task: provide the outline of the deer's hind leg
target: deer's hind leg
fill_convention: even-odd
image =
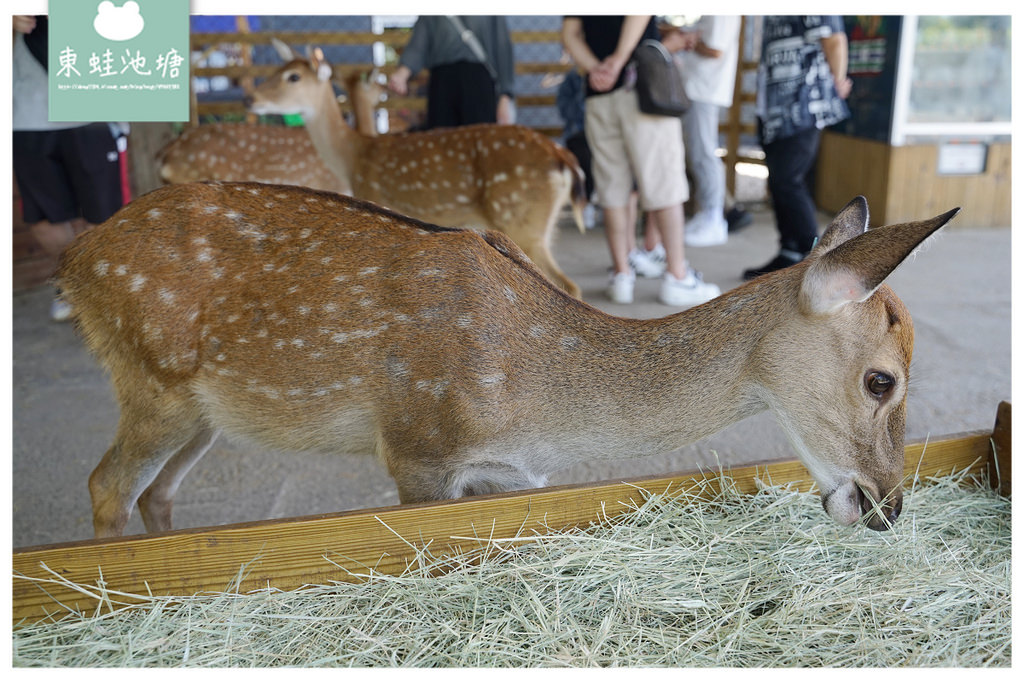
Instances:
[[[119,390],[121,413],[115,440],[89,478],[89,486],[92,503],[95,537],[116,536],[122,534],[134,506],[138,501],[148,531],[166,530],[170,524],[170,499],[185,473],[205,452],[216,436],[204,423],[200,410],[184,387],[168,388],[155,387],[142,382],[131,385],[131,390]]]
[[[553,189],[549,197],[535,197],[513,201],[510,196],[499,199],[497,205],[489,219],[492,227],[499,230],[509,236],[551,281],[575,298],[580,298],[581,290],[559,267],[551,251],[552,244],[559,213],[564,202],[564,192]]]

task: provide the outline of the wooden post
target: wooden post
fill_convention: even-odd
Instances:
[[[1011,403],[1005,401],[1000,403],[992,438],[992,453],[988,464],[989,470],[989,481],[999,494],[1007,497],[1011,496]]]

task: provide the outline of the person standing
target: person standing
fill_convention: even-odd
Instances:
[[[399,95],[408,95],[408,80],[424,68],[429,69],[426,128],[447,127],[483,123],[514,123],[514,57],[510,35],[505,16],[459,16],[430,15],[418,17],[413,27],[410,39],[402,53],[398,67],[389,80],[389,87]]]
[[[683,130],[687,167],[693,182],[697,211],[686,227],[685,244],[689,246],[709,246],[726,243],[728,235],[728,224],[724,214],[725,192],[725,167],[718,155],[720,109],[732,106],[738,57],[741,17],[737,15],[717,16],[704,15],[694,26],[667,35],[663,40],[670,52],[681,48],[676,57],[691,105],[683,118]],[[685,32],[697,35],[691,50],[685,47]]]
[[[658,297],[662,303],[674,306],[690,306],[700,304],[720,294],[718,286],[704,282],[685,260],[683,241],[683,202],[688,198],[680,118],[640,113],[637,95],[631,81],[636,78],[634,70],[626,68],[637,45],[645,38],[659,38],[653,16],[565,16],[562,28],[563,45],[586,76],[585,135],[592,152],[595,187],[604,212],[606,235],[613,262],[613,275],[606,294],[616,303],[632,303],[635,274],[629,262],[631,238],[635,238],[635,227],[629,223],[629,199],[635,180],[641,207],[651,213],[659,226],[666,253],[667,265]]]
[[[747,280],[798,263],[810,252],[818,236],[817,214],[812,189],[812,179],[820,141],[821,129],[839,122],[851,116],[845,101],[853,85],[847,75],[848,46],[842,18],[835,16],[764,16],[761,58],[758,71],[757,103],[758,127],[768,173],[768,185],[780,240],[779,253],[765,265],[745,270],[742,277]]]
[[[47,55],[48,25],[46,16],[14,15],[13,21],[14,36],[12,62],[12,166],[21,196],[23,217],[35,239],[47,255],[57,259],[76,235],[106,220],[122,206],[124,199],[121,182],[120,145],[125,144],[122,127],[104,123],[50,122],[48,108]],[[54,321],[64,321],[70,317],[72,310],[58,295],[51,304],[50,315]]]

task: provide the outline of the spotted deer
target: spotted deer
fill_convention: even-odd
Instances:
[[[411,503],[544,486],[550,473],[580,461],[661,454],[716,432],[763,409],[772,411],[822,491],[823,508],[838,522],[851,525],[862,516],[872,529],[884,529],[901,513],[905,406],[913,341],[913,324],[904,304],[882,281],[919,243],[953,217],[957,209],[929,220],[869,229],[866,201],[858,197],[836,216],[810,255],[798,264],[747,283],[699,307],[653,321],[608,316],[556,287],[505,235],[432,225],[354,198],[290,186],[204,183],[167,186],[142,196],[66,249],[57,278],[87,343],[111,375],[121,413],[115,440],[89,479],[96,535],[120,535],[136,502],[149,532],[170,530],[172,500],[183,478],[221,431],[278,449],[374,453],[394,478],[402,502]]]
[[[523,126],[488,124],[368,137],[352,129],[332,104],[331,67],[317,50],[304,59],[289,52],[290,61],[254,90],[248,102],[251,111],[260,114],[302,114],[311,140],[327,166],[341,179],[345,193],[380,204],[398,212],[440,225],[496,229],[508,235],[547,276],[573,296],[580,296],[580,288],[561,271],[550,250],[560,209],[570,200],[577,225],[582,232],[582,209],[586,202],[582,171],[573,154],[543,135]]]
[[[317,189],[339,192],[345,190],[342,182],[324,163],[313,146],[310,138],[303,128],[254,123],[212,123],[189,128],[156,153],[162,179],[168,183],[184,183],[204,180],[245,181],[300,185]],[[374,112],[383,90],[382,86],[358,73],[353,73],[343,80],[353,111],[357,130],[364,135],[376,135]]]

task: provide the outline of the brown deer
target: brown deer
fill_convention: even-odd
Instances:
[[[699,307],[657,320],[622,319],[605,314],[556,288],[504,234],[434,226],[356,199],[292,186],[204,183],[166,186],[141,197],[74,242],[65,253],[57,279],[88,345],[111,374],[121,413],[115,441],[89,479],[96,535],[120,535],[136,502],[149,532],[170,530],[172,498],[186,473],[222,430],[279,449],[376,453],[395,480],[402,502],[409,503],[544,486],[548,475],[575,462],[663,453],[719,431],[746,416],[771,409],[820,487],[825,510],[842,525],[862,517],[874,529],[886,528],[901,512],[905,406],[914,333],[910,314],[883,280],[918,244],[956,214],[869,230],[866,200],[858,197],[837,215],[809,257],[793,267],[756,279]]]
[[[347,194],[372,201],[401,213],[441,225],[497,229],[508,235],[552,280],[576,298],[581,294],[579,288],[560,270],[550,250],[559,211],[571,197],[576,222],[581,231],[584,196],[582,170],[572,154],[542,134],[525,127],[489,124],[371,137],[361,135],[349,126],[332,103],[331,67],[316,50],[308,59],[295,57],[255,89],[248,101],[251,111],[261,114],[301,113],[313,143],[326,165],[340,178]]]
[[[309,135],[300,127],[244,123],[212,123],[190,128],[159,150],[157,155],[161,176],[166,183],[182,183],[206,180],[245,181],[300,185],[317,189],[339,192],[344,190],[342,182],[324,163],[313,146]],[[352,71],[343,81],[353,112],[357,130],[364,135],[377,135],[374,113],[383,93],[383,87],[370,75]]]

